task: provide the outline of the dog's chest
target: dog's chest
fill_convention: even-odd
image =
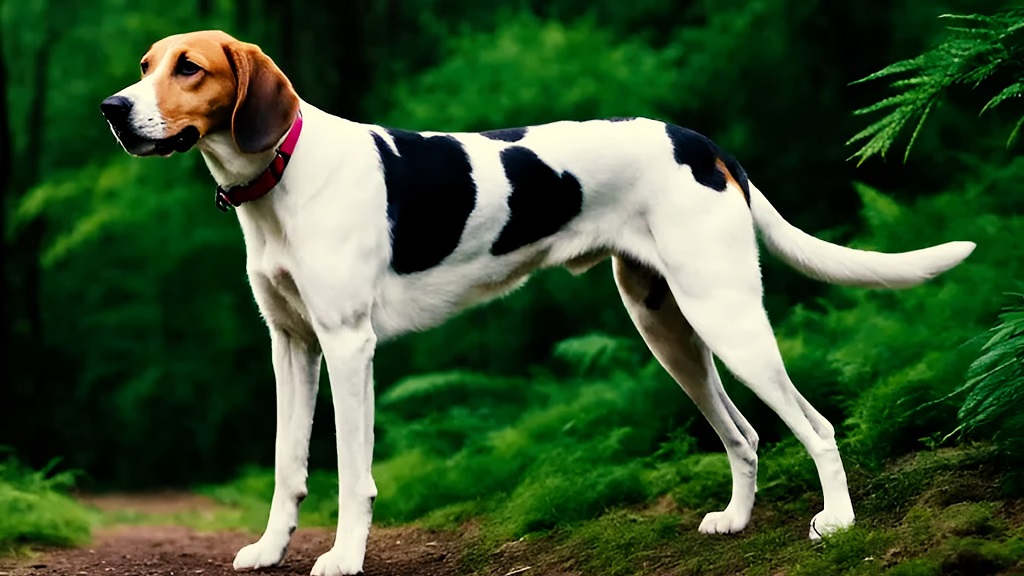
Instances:
[[[262,314],[267,322],[297,335],[314,338],[309,310],[300,293],[293,259],[283,233],[276,219],[259,212],[240,218],[246,245],[247,271],[254,296]]]

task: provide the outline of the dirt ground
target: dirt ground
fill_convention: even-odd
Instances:
[[[0,568],[0,574],[11,576],[91,576],[109,575],[130,576],[180,576],[191,575],[218,576],[237,575],[230,565],[236,551],[253,539],[251,535],[238,532],[198,533],[187,528],[172,526],[128,526],[98,531],[91,546],[79,549],[50,551],[30,560],[23,560],[10,567]],[[456,574],[457,556],[452,554],[452,541],[437,538],[443,536],[409,528],[395,529],[377,529],[372,532],[364,568],[367,576],[444,576]],[[328,550],[333,542],[333,533],[322,529],[305,529],[297,532],[282,566],[259,570],[258,574],[293,575],[308,575],[319,554]]]
[[[180,526],[142,525],[105,528],[94,531],[92,544],[79,549],[55,549],[42,551],[30,558],[0,560],[0,576],[184,576],[188,575],[223,576],[240,574],[232,569],[231,563],[238,549],[254,540],[255,536],[240,531],[220,532],[200,532]],[[374,528],[371,533],[364,569],[367,576],[449,576],[457,573],[457,543],[450,534],[430,532],[416,528]],[[200,510],[214,505],[202,497],[188,494],[152,494],[148,495],[117,495],[81,499],[103,510],[125,510],[153,514],[165,514],[188,510]],[[300,528],[295,535],[282,565],[257,571],[252,574],[307,575],[320,554],[327,551],[333,542],[333,531],[317,528]]]

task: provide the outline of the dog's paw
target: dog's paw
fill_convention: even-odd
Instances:
[[[700,533],[707,534],[722,534],[735,533],[744,529],[749,522],[751,514],[727,509],[726,510],[717,512],[710,512],[705,516],[698,529]]]
[[[841,529],[854,525],[854,518],[853,514],[843,515],[830,514],[823,510],[813,517],[810,523],[809,536],[810,540],[819,540],[824,536]]]
[[[353,576],[362,574],[363,553],[352,550],[345,550],[337,545],[329,551],[318,558],[311,572],[312,576]]]
[[[236,570],[256,569],[276,565],[281,562],[285,554],[287,547],[287,543],[270,542],[270,541],[262,539],[241,549],[237,554],[233,563],[233,568]]]

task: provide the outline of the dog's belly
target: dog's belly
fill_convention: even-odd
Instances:
[[[375,331],[381,341],[393,338],[408,332],[423,330],[439,325],[452,316],[469,307],[480,304],[509,292],[525,283],[531,274],[541,263],[542,255],[528,254],[517,262],[500,262],[492,258],[458,264],[443,265],[414,275],[402,275],[390,273],[383,279],[379,288],[372,317]]]
[[[603,247],[576,248],[569,234],[557,236],[501,258],[486,255],[460,263],[445,264],[415,275],[386,274],[378,290],[372,317],[375,331],[380,339],[384,340],[396,337],[408,332],[424,330],[439,325],[452,316],[468,308],[485,303],[515,290],[525,284],[534,271],[544,268],[563,266],[574,274],[579,274],[608,258],[614,251]]]

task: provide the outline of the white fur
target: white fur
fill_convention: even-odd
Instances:
[[[975,247],[974,242],[958,241],[903,253],[893,254],[856,250],[829,243],[811,236],[788,223],[775,209],[759,190],[751,184],[752,210],[756,225],[770,252],[794,268],[812,278],[839,285],[885,288],[905,288],[917,285],[953,267],[971,254]]]
[[[120,91],[115,95],[125,97],[132,101],[133,106],[128,119],[136,134],[144,138],[158,140],[166,137],[166,122],[158,106],[155,85],[156,74],[151,74],[134,84]]]
[[[584,268],[579,259],[613,253],[636,263],[615,271],[624,302],[655,354],[694,400],[724,441],[734,476],[732,501],[724,511],[710,513],[699,526],[702,532],[736,532],[747,524],[755,497],[757,435],[725,394],[711,358],[713,353],[780,415],[808,450],[817,466],[824,494],[824,510],[812,520],[811,537],[851,524],[854,516],[832,426],[805,401],[788,378],[762,304],[755,227],[763,235],[770,249],[803,273],[828,281],[860,285],[905,286],[927,279],[961,261],[974,245],[960,242],[895,256],[845,249],[808,236],[785,222],[753,185],[751,208],[737,189],[716,191],[697,184],[688,166],[678,166],[662,123],[643,119],[625,122],[560,122],[531,128],[523,140],[512,144],[473,134],[454,134],[470,157],[478,197],[457,248],[439,265],[416,274],[398,275],[389,269],[391,244],[382,164],[370,133],[391,139],[381,128],[345,121],[302,102],[304,128],[284,178],[270,194],[236,209],[247,251],[246,268],[257,303],[270,329],[278,396],[275,487],[267,528],[260,540],[237,553],[235,569],[255,568],[280,562],[297,522],[299,502],[305,494],[309,435],[322,351],[329,371],[337,431],[339,478],[339,521],[334,547],[316,562],[312,574],[332,576],[361,571],[376,489],[371,473],[373,441],[372,359],[377,342],[438,324],[460,310],[510,291],[537,268],[565,265]],[[553,169],[572,171],[584,188],[583,211],[558,233],[506,255],[494,257],[488,251],[509,217],[509,186],[498,153],[511,145],[528,147]],[[254,178],[269,163],[268,155],[242,155],[227,134],[212,134],[198,144],[218,184],[229,186]],[[629,290],[644,273],[654,270],[669,280],[671,308],[656,313],[646,310]]]

